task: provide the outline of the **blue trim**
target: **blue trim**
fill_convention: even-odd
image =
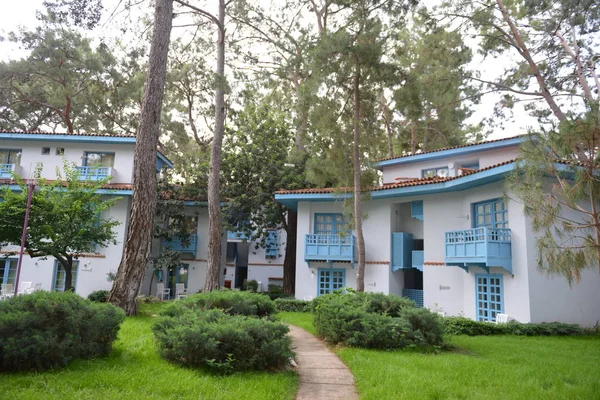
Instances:
[[[97,195],[98,194],[116,195],[131,196],[133,195],[133,190],[126,190],[106,189],[100,189],[96,190]],[[21,191],[21,187],[18,185],[12,184],[10,185],[0,185],[0,187],[4,187],[8,186],[11,191]]]
[[[163,167],[164,165],[165,165],[169,167],[170,168],[174,168],[174,164],[164,156],[161,152],[157,151],[157,157],[161,162]],[[160,168],[161,170],[162,168],[162,167]]]
[[[525,136],[493,142],[489,142],[452,149],[438,151],[434,152],[418,154],[394,159],[381,161],[374,164],[374,167],[378,169],[382,169],[389,166],[434,160],[442,158],[459,156],[471,153],[496,149],[512,146],[523,142],[529,137]]]
[[[333,293],[333,291],[342,288],[346,286],[346,280],[345,282],[346,274],[346,269],[339,269],[327,268],[325,269],[318,269],[317,278],[317,296],[324,294]],[[342,282],[334,284],[333,279],[334,273],[341,273]],[[323,277],[328,279],[328,282],[324,282],[328,287],[324,289],[322,294],[320,288],[322,274]]]
[[[316,234],[337,235],[341,233],[349,233],[348,223],[342,213],[315,213],[314,218],[313,233]],[[317,230],[318,223],[317,221],[318,217],[331,217],[331,231],[325,231]],[[337,217],[341,217],[341,222],[337,222]]]
[[[508,212],[506,203],[503,198],[496,198],[488,200],[474,203],[471,206],[472,224],[472,228],[484,227],[495,228],[508,228]],[[490,214],[490,224],[478,224],[478,217],[481,215],[485,215]],[[477,210],[478,206],[485,206],[486,204],[490,204],[490,213],[478,213]],[[503,219],[500,221],[496,221],[496,214],[503,214]],[[502,204],[503,208],[498,209],[497,205]]]
[[[5,264],[1,267],[3,268],[3,272],[0,276],[0,283],[5,284],[12,284],[14,285],[16,277],[16,273],[17,265],[15,264],[14,268],[10,268],[11,261],[18,262],[18,259],[14,258],[7,258],[5,259],[0,259],[0,263],[4,263]],[[12,279],[9,283],[9,278],[11,278],[10,270],[14,271],[14,276],[12,276]]]
[[[29,141],[44,141],[67,142],[94,143],[101,142],[105,144],[117,144],[128,143],[135,144],[137,138],[133,137],[108,136],[67,135],[69,134],[32,134],[14,133],[0,132],[0,139],[20,140]]]
[[[397,188],[372,191],[370,193],[372,199],[394,198],[401,197],[439,193],[460,191],[469,189],[502,180],[505,176],[515,168],[517,163],[513,162],[508,164],[494,168],[459,177],[451,180],[439,183],[420,185]],[[313,193],[309,194],[275,194],[275,200],[285,205],[293,210],[297,210],[297,203],[300,201],[337,201],[351,198],[353,194],[321,193]]]
[[[499,274],[475,274],[475,306],[476,312],[475,316],[477,321],[484,321],[495,322],[497,314],[504,313],[503,275]],[[487,279],[487,283],[485,285],[485,291],[481,292],[479,290],[479,278],[483,278]],[[490,279],[499,279],[499,285],[491,285]],[[492,288],[495,288],[499,286],[499,293],[491,293],[493,292]],[[499,296],[499,301],[495,300],[492,301],[492,296]],[[492,304],[499,305],[499,309],[490,305]],[[482,299],[479,298],[481,293]],[[487,312],[487,316],[483,315]]]
[[[52,291],[58,291],[62,292],[64,291],[66,276],[63,278],[62,285],[62,290],[57,290],[56,285],[57,274],[59,269],[63,267],[61,263],[56,259],[54,265],[54,270],[52,283]],[[72,277],[72,286],[75,292],[77,288],[77,282],[79,275],[79,260],[73,260]]]

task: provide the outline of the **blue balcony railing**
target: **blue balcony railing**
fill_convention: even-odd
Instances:
[[[77,170],[79,174],[79,180],[98,181],[106,178],[112,175],[112,167],[105,167],[83,166],[78,166]]]
[[[423,271],[424,257],[424,251],[422,250],[413,250],[412,253],[412,267],[417,269],[421,271]]]
[[[244,241],[248,241],[248,236],[244,233],[240,231],[228,231],[227,234],[227,240],[230,241],[240,241],[240,242]]]
[[[307,234],[305,240],[305,261],[325,261],[330,262],[339,261],[356,262],[355,249],[355,236],[350,234],[343,235],[335,234]]]
[[[0,178],[7,179],[8,179],[12,178],[12,174],[15,168],[15,164],[0,164]]]
[[[446,232],[445,237],[445,262],[447,265],[458,266],[468,270],[468,266],[477,266],[487,270],[491,267],[501,267],[512,273],[511,229],[481,227],[460,231]]]
[[[423,290],[417,289],[403,289],[402,292],[402,296],[408,298],[412,300],[416,303],[418,307],[423,307],[424,305],[424,301]]]
[[[165,239],[161,240],[161,247],[167,247],[174,251],[177,251],[183,253],[188,253],[193,254],[196,258],[197,250],[198,238],[197,234],[191,234],[186,241],[179,238],[174,238],[170,240]]]

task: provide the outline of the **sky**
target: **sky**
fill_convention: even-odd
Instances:
[[[4,36],[8,32],[16,30],[21,26],[37,26],[36,10],[42,8],[43,0],[21,0],[17,1],[3,0],[0,16],[0,36]],[[528,128],[538,125],[534,119],[527,115],[524,110],[516,108],[514,121],[505,121],[504,129],[496,128],[488,138],[495,139],[527,133]],[[474,114],[468,122],[476,123],[482,119],[492,115],[493,107],[499,97],[495,95],[485,95],[480,105],[475,106]],[[491,59],[485,60],[475,59],[473,65],[484,75],[492,76],[499,73],[502,68],[502,60],[495,60]],[[0,42],[0,61],[22,57],[26,54],[13,44],[6,42]],[[104,0],[105,18],[117,7],[121,0]],[[105,23],[102,34],[114,35],[115,31],[110,23]],[[430,0],[426,3],[432,3],[438,0]]]

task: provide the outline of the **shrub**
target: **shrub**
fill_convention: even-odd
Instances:
[[[176,317],[168,316],[162,318],[155,323],[153,330],[158,343],[160,355],[170,361],[190,367],[203,367],[224,373],[242,370],[262,370],[279,369],[285,366],[293,355],[291,348],[291,338],[287,335],[289,328],[283,324],[267,320],[236,315],[229,315],[220,310],[201,311],[188,309]]]
[[[63,367],[74,358],[87,358],[108,354],[124,317],[123,311],[109,304],[92,303],[73,293],[44,292],[40,291],[26,296],[18,296],[0,303],[0,371],[38,371]]]
[[[410,346],[437,346],[442,344],[442,328],[438,316],[425,309],[417,309],[414,302],[391,295],[367,293],[322,295],[313,301],[314,324],[318,335],[331,343],[343,343],[351,346],[371,348],[388,349],[402,348]]]
[[[256,292],[258,291],[258,282],[255,280],[251,280],[246,282],[246,290],[257,293]]]
[[[206,292],[193,295],[168,306],[164,312],[167,315],[175,316],[180,314],[186,309],[198,310],[221,309],[226,313],[232,315],[240,315],[262,317],[268,317],[272,314],[276,313],[275,303],[265,295],[244,291],[218,290],[220,291]]]
[[[88,299],[93,302],[103,303],[107,302],[109,291],[105,290],[98,290],[93,292],[88,295]]]
[[[312,302],[303,300],[298,300],[294,298],[279,298],[274,301],[277,311],[301,312],[310,312]]]
[[[527,336],[563,336],[580,335],[584,334],[584,329],[578,325],[555,322],[547,323],[521,323],[514,321],[504,324],[497,324],[489,322],[474,321],[463,317],[448,317],[443,319],[444,332],[450,334],[460,334],[472,336],[505,334]]]

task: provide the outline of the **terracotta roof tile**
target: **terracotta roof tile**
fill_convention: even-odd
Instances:
[[[105,189],[118,191],[121,190],[130,190],[134,189],[132,184],[122,183],[110,183],[102,187]],[[18,184],[15,180],[9,179],[0,179],[0,185],[14,185]],[[49,182],[53,182],[55,181],[49,180],[46,181]]]
[[[0,133],[23,134],[49,135],[58,135],[79,136],[83,136],[106,137],[116,137],[135,138],[136,136],[132,134],[119,134],[97,133],[77,133],[55,132],[33,131],[24,131],[4,130],[0,130]]]
[[[402,188],[407,187],[426,185],[451,181],[469,175],[475,174],[495,168],[513,163],[516,159],[514,159],[483,168],[483,169],[466,172],[459,176],[453,177],[445,177],[417,178],[395,183],[390,183],[375,187],[366,188],[362,191],[377,191]],[[316,194],[339,193],[341,194],[352,193],[352,188],[344,187],[346,188],[317,188],[293,190],[280,190],[275,192],[275,194]]]
[[[411,154],[406,154],[401,156],[384,158],[377,160],[377,162],[399,159],[414,156],[419,156],[419,155],[432,153],[455,149],[475,146],[484,144],[488,143],[499,142],[518,138],[528,136],[526,135],[517,135],[510,137],[492,140],[482,141],[468,144],[442,148],[434,150]]]

